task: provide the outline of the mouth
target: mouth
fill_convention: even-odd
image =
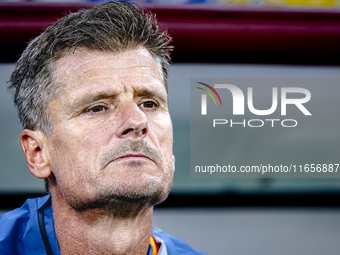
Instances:
[[[130,164],[137,163],[146,164],[153,163],[160,166],[162,161],[162,156],[157,149],[149,145],[147,141],[143,140],[139,141],[131,141],[127,139],[111,148],[108,148],[101,158],[100,163],[102,170],[109,164],[114,163],[126,163]]]
[[[117,160],[147,160],[154,161],[145,155],[140,153],[129,153],[115,159],[114,161]]]

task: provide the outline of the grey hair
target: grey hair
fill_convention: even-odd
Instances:
[[[166,31],[160,31],[155,15],[144,11],[138,4],[119,1],[103,3],[90,9],[72,13],[58,21],[49,27],[39,36],[31,41],[19,59],[9,81],[9,89],[13,91],[15,104],[17,108],[20,121],[24,129],[39,130],[48,136],[52,135],[53,127],[49,111],[49,103],[61,92],[54,74],[56,63],[64,54],[71,54],[79,47],[94,51],[98,50],[118,53],[141,46],[147,49],[154,58],[159,68],[167,91],[168,68],[172,46],[168,45],[172,39]]]

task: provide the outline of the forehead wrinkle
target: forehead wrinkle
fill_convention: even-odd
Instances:
[[[103,55],[109,52],[101,51],[92,51],[85,49],[85,51],[81,51],[77,50],[73,53],[64,54],[57,62],[58,66],[60,62],[67,61],[73,61],[73,67],[78,65],[77,69],[89,69],[85,67],[89,63],[93,62],[93,55],[99,58],[98,63],[103,64],[102,60],[123,63],[121,64],[126,64],[123,62],[129,62],[135,58],[134,54],[130,56],[124,54],[129,51],[135,51],[141,48],[145,50],[137,52],[146,58],[140,59],[139,58],[138,64],[132,67],[148,67],[144,65],[150,64],[156,67],[158,73],[159,72],[159,68],[155,60],[148,50],[142,47],[138,47],[137,49],[129,50],[122,52],[111,52],[111,56]],[[115,68],[108,64],[104,64],[103,67],[110,66],[110,68]],[[151,56],[150,60],[146,57]],[[68,71],[70,68],[65,69]],[[64,66],[63,64],[59,66]]]
[[[163,87],[165,93],[165,87],[162,80],[157,79],[157,77],[152,76],[148,74],[142,73],[136,77],[132,76],[132,77],[128,74],[124,72],[124,74],[118,74],[122,76],[116,77],[111,76],[113,75],[109,75],[103,76],[99,75],[98,77],[94,76],[90,77],[82,77],[81,80],[78,80],[77,83],[82,84],[86,87],[86,84],[98,85],[98,87],[102,86],[106,86],[108,85],[113,89],[119,89],[120,86],[124,84],[124,85],[128,85],[133,86],[136,82],[137,80],[138,84],[139,84],[149,88],[156,86],[158,83],[162,85],[162,89]],[[67,89],[72,90],[72,87],[69,86]],[[118,79],[114,81],[111,80],[114,79]]]
[[[154,59],[145,48],[145,51],[137,53],[143,56],[150,56],[150,59],[146,58],[140,59],[136,62],[130,62],[132,60],[135,60],[135,55],[121,55],[125,52],[113,54],[107,57],[107,52],[88,51],[84,51],[73,54],[69,54],[65,55],[57,61],[56,73],[57,73],[58,80],[62,85],[62,92],[67,92],[67,90],[72,90],[74,83],[80,85],[91,82],[96,83],[103,86],[107,85],[108,80],[115,78],[122,80],[115,85],[113,81],[113,87],[120,86],[117,84],[125,81],[132,84],[138,79],[143,78],[145,85],[153,84],[156,82],[142,77],[148,77],[156,79],[164,86],[162,86],[165,90],[165,85],[158,66]],[[130,75],[132,69],[134,74]],[[131,63],[132,66],[128,66]],[[103,65],[98,67],[97,65]],[[89,77],[83,77],[87,75]]]
[[[157,68],[156,72],[151,68],[143,66],[133,66],[135,67],[119,68],[115,68],[105,67],[101,68],[99,67],[94,69],[88,70],[76,76],[72,74],[76,73],[70,70],[66,76],[62,75],[64,81],[66,80],[73,81],[71,83],[75,82],[80,83],[87,83],[92,80],[97,80],[96,83],[102,83],[106,81],[100,81],[100,79],[113,79],[111,78],[118,79],[138,79],[142,77],[151,77],[155,79],[160,81],[164,85],[163,80]],[[134,69],[134,73],[132,76],[130,71]],[[104,71],[104,75],[103,72],[101,72]]]
[[[91,61],[91,59],[85,60],[89,57],[87,57],[87,54],[83,53],[81,54],[76,54],[78,55],[72,54],[67,54],[57,60],[56,70],[59,71],[63,71],[68,75],[72,74],[75,69],[79,69],[80,72],[82,69],[86,69],[86,65]],[[69,68],[69,62],[73,63],[72,64],[72,68]]]
[[[108,74],[104,76],[101,75],[88,77],[82,77],[81,80],[78,80],[78,83],[83,84],[90,84],[88,83],[96,84],[99,86],[105,86],[109,84],[112,88],[117,89],[123,84],[128,85],[130,84],[132,87],[136,82],[137,80],[138,84],[142,85],[146,87],[154,87],[157,83],[161,84],[164,91],[166,94],[165,86],[162,80],[157,77],[148,73],[141,72],[136,78],[136,76],[132,76],[127,72],[119,73],[119,74],[115,74],[115,76]],[[114,79],[118,79],[114,81],[111,80]]]
[[[105,69],[117,70],[118,69],[129,71],[133,68],[144,69],[141,73],[146,73],[148,68],[150,70],[149,74],[153,77],[159,78],[164,83],[162,74],[156,61],[146,48],[145,50],[142,46],[143,51],[139,51],[138,53],[146,58],[141,58],[136,62],[130,62],[131,60],[135,60],[135,56],[131,54],[132,55],[126,55],[126,52],[117,53],[113,53],[108,57],[107,52],[95,51],[90,51],[86,50],[82,51],[77,50],[74,54],[66,54],[61,57],[57,62],[57,66],[56,70],[63,71],[59,73],[65,74],[71,79],[75,79],[81,75],[74,75],[74,73],[80,73],[84,75],[86,73],[104,68]],[[95,67],[96,64],[103,65],[100,67]],[[130,64],[134,64],[133,66],[129,66]],[[132,51],[136,51],[136,49]]]
[[[86,74],[94,71],[101,70],[115,71],[117,70],[130,71],[132,69],[146,69],[151,71],[150,74],[156,73],[159,76],[161,76],[160,75],[158,71],[158,68],[156,72],[152,69],[152,68],[144,66],[134,66],[130,67],[124,67],[126,68],[118,67],[102,67],[92,68],[89,70],[83,72],[82,74]],[[140,72],[143,73],[147,73],[144,71]],[[122,72],[118,72],[117,74],[121,73]],[[110,74],[111,76],[111,73]]]

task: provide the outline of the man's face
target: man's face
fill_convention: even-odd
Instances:
[[[48,140],[48,152],[51,168],[56,178],[56,185],[70,205],[75,208],[84,209],[89,205],[95,207],[98,199],[104,201],[113,197],[135,201],[139,199],[144,200],[151,204],[159,202],[165,199],[171,188],[173,178],[172,125],[168,109],[167,94],[157,65],[150,53],[144,47],[120,53],[116,53],[83,50],[78,50],[73,54],[66,55],[58,61],[55,76],[62,85],[62,92],[60,96],[50,102],[49,106],[53,125],[53,134]]]

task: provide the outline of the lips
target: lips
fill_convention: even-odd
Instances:
[[[111,162],[123,160],[146,160],[146,159],[151,161],[155,163],[155,161],[149,157],[143,154],[139,153],[129,153],[127,154],[123,154],[125,155],[116,158],[111,161]]]
[[[101,168],[103,169],[109,164],[115,161],[125,160],[129,160],[134,161],[132,160],[140,161],[149,160],[156,164],[160,166],[162,161],[162,157],[158,151],[158,150],[149,145],[146,140],[134,141],[125,138],[125,140],[115,145],[115,148],[108,149],[102,156],[100,162]]]
[[[117,159],[130,158],[145,158],[151,160],[150,158],[142,154],[136,154],[130,153],[132,154],[127,154],[117,158]]]

